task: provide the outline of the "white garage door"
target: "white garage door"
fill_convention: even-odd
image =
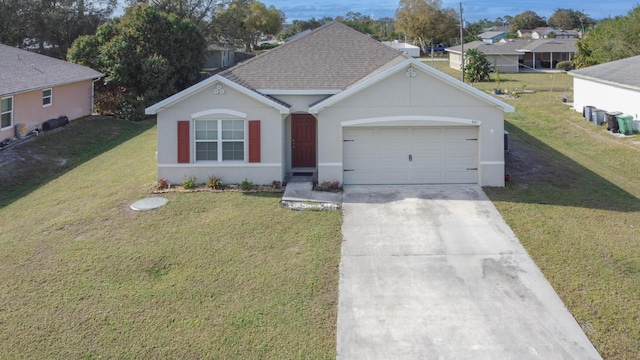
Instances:
[[[477,163],[478,131],[476,127],[379,127],[377,128],[345,128],[343,135],[343,164],[345,184],[427,184],[450,183],[477,183]]]

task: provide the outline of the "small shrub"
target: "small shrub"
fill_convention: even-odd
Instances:
[[[570,61],[561,61],[563,62],[558,62],[556,65],[556,69],[567,71],[572,70],[573,68],[573,63]]]
[[[241,189],[244,190],[251,190],[253,187],[253,183],[245,179],[241,184]]]
[[[275,43],[261,43],[263,44],[259,44],[255,49],[256,50],[265,50],[272,49],[279,46],[279,44]]]
[[[185,178],[182,182],[182,187],[185,189],[194,189],[196,185],[196,178],[192,176],[193,177],[185,177]]]
[[[275,189],[279,189],[281,186],[281,181],[277,180],[274,180],[272,183],[272,187]]]
[[[316,186],[316,189],[322,191],[327,191],[331,188],[331,184],[330,182],[325,180],[326,181],[323,181]]]
[[[217,190],[222,189],[222,182],[221,178],[216,177],[212,175],[213,176],[209,176],[207,181],[206,186],[212,189],[216,189]]]
[[[159,180],[158,180],[154,187],[157,190],[161,190],[165,189],[169,187],[169,185],[168,181],[164,178]]]

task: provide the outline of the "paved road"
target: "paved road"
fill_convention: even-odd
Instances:
[[[343,206],[344,214],[342,255],[340,269],[337,352],[340,359],[601,359],[581,329],[479,186],[460,186],[349,186],[345,188]]]

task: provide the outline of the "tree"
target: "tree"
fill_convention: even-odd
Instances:
[[[484,54],[476,49],[470,49],[465,52],[466,63],[464,69],[465,76],[471,83],[489,81],[489,74],[491,71],[491,65]]]
[[[511,32],[514,33],[521,29],[533,29],[538,27],[547,26],[545,19],[537,15],[534,11],[526,11],[518,15],[517,15],[510,20],[509,24]]]
[[[588,16],[582,12],[569,9],[557,9],[548,20],[548,25],[554,28],[566,30],[569,29],[582,29],[586,25],[592,25],[596,22]]]
[[[163,12],[152,6],[135,5],[128,8],[122,19],[109,22],[99,27],[95,35],[80,37],[73,44],[68,55],[68,61],[91,66],[106,74],[106,91],[121,99],[115,104],[116,108],[108,110],[131,120],[140,119],[144,108],[197,82],[200,78],[199,74],[204,62],[205,41],[198,27],[190,20],[181,18],[176,15]]]
[[[227,5],[220,5],[219,12],[213,21],[215,22],[216,28],[215,32],[218,38],[224,38],[244,44],[246,51],[249,52],[257,46],[257,43],[261,35],[276,35],[281,31],[284,18],[284,14],[273,6],[267,8],[263,3],[253,0],[235,0]]]
[[[41,53],[57,57],[64,58],[67,50],[73,41],[79,36],[94,33],[97,27],[106,21],[113,11],[116,5],[116,0],[0,0],[0,42],[10,45],[26,48],[35,48]]]
[[[578,51],[574,60],[574,64],[576,68],[580,68],[612,61],[637,55],[640,55],[640,6],[637,6],[625,16],[619,16],[612,19],[606,19],[597,24],[592,30],[585,34],[582,40],[577,43]]]
[[[427,44],[433,44],[443,42],[447,39],[448,34],[456,28],[458,23],[454,9],[441,8],[442,0],[400,0],[399,6],[396,12],[395,30],[399,32],[403,32],[409,37],[417,40],[423,52],[427,52]]]
[[[194,22],[200,29],[203,34],[206,38],[211,35],[212,27],[211,19],[214,17],[216,9],[226,0],[127,0],[128,5],[140,5],[144,4],[153,6],[164,12],[175,14],[182,18],[187,18]]]

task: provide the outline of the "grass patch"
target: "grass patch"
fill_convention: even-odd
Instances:
[[[285,210],[279,206],[280,194],[252,193],[167,193],[168,205],[153,211],[136,212],[128,208],[131,203],[149,194],[155,183],[156,131],[155,126],[97,156],[81,161],[73,168],[15,200],[0,210],[0,358],[209,358],[228,359],[335,358],[335,341],[341,214],[337,212],[302,212]],[[118,123],[127,128],[130,123]]]
[[[637,138],[619,138],[607,133],[606,129],[588,122],[561,101],[562,93],[571,95],[572,80],[567,74],[554,74],[501,74],[503,88],[522,88],[526,83],[526,89],[537,90],[532,94],[523,94],[517,99],[500,98],[516,107],[516,112],[506,115],[505,127],[510,133],[510,153],[506,155],[506,171],[512,175],[512,181],[504,188],[485,188],[486,192],[602,356],[609,359],[640,359],[640,200],[640,160],[640,144]],[[476,88],[489,92],[496,84],[490,82],[474,84]],[[448,68],[448,64],[437,64],[438,68],[459,78],[459,72]]]
[[[153,126],[154,122],[147,121],[136,123],[123,121],[112,117],[90,116],[69,122],[67,126],[35,136],[0,152],[0,207],[5,206],[25,195],[42,185],[100,154],[136,136]]]

